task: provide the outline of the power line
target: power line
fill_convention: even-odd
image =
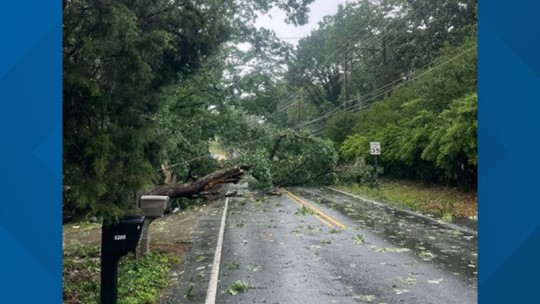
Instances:
[[[425,75],[442,66],[452,61],[453,61],[476,48],[478,46],[474,46],[443,62],[411,78],[407,79],[395,87],[382,92],[364,101],[372,100],[375,98],[383,95]],[[307,125],[317,121],[324,117],[330,117],[339,113],[350,109],[357,108],[356,111],[368,108],[374,103],[369,104],[365,105],[358,104],[343,108],[336,112],[330,115],[326,114],[309,122],[305,123],[301,125]],[[230,146],[226,149],[232,149],[237,148],[266,139],[275,135],[270,133],[269,135],[261,137],[257,139]],[[168,166],[168,168],[172,168],[178,166],[182,164],[188,164],[194,161],[209,157],[205,155],[199,157],[173,164]],[[319,135],[322,133],[322,129],[318,131],[313,133],[313,135]],[[402,77],[405,78],[419,71],[418,70],[407,74],[409,75]],[[358,100],[358,98],[350,99],[349,103],[350,102]],[[432,64],[433,62],[420,69],[421,70],[427,67]],[[328,113],[331,113],[340,107],[338,107]],[[158,172],[164,169],[159,169]]]
[[[349,106],[339,110],[341,106],[336,107],[329,112],[313,120],[300,124],[300,126],[308,125],[321,120],[327,117],[330,117],[344,111],[358,107],[356,111],[370,107],[373,103],[359,107],[359,104]],[[474,47],[453,58],[432,68],[432,69],[410,79],[406,80],[395,87],[380,93],[364,101],[374,100],[373,99],[401,86],[427,73],[475,48]],[[324,64],[329,63],[330,59],[332,59],[333,55],[339,53],[346,45],[348,49],[340,54],[345,54],[345,52],[350,52],[348,44],[360,35],[360,31],[359,31],[350,38],[342,45],[333,52],[323,63]],[[415,73],[415,71],[392,82],[359,97],[346,101],[345,103],[353,102],[390,86]],[[254,143],[273,136],[272,134],[256,139],[232,146],[227,147],[227,149],[232,149],[241,147],[251,143]],[[188,164],[194,161],[209,157],[208,155],[205,155],[184,161],[168,166],[169,169],[183,164]],[[268,118],[270,118],[275,116],[298,102],[298,100],[284,106]],[[286,100],[288,101],[292,100],[297,95],[301,93],[303,88],[309,89],[305,84]],[[366,44],[380,37],[374,36],[369,40],[363,42]],[[321,129],[313,134],[316,135],[320,135],[323,131]],[[366,36],[363,36],[356,40],[357,43]],[[408,5],[411,6],[418,0],[415,0]],[[419,69],[421,70],[433,63],[431,63]],[[403,19],[395,19],[398,21],[403,21],[406,19],[402,18]],[[333,88],[337,84],[333,84],[329,89]],[[379,25],[386,20],[383,19],[379,24]],[[436,7],[430,14],[438,8]],[[391,23],[386,26],[389,27]],[[308,76],[312,82],[311,77]],[[156,171],[163,171],[160,169]]]
[[[343,49],[346,47],[348,48],[343,52],[341,52],[341,55],[345,54],[350,52],[350,43],[356,39],[355,43],[353,45],[358,43],[365,38],[366,38],[367,34],[361,37],[359,37],[361,33],[359,30],[357,33],[352,36],[344,43],[328,56],[326,60],[322,64],[330,63],[330,60],[336,58],[333,56],[339,53]],[[291,107],[299,101],[297,99],[291,103],[285,105],[284,107],[278,108],[276,112],[267,118],[273,118],[282,112]],[[318,88],[313,88],[309,91],[310,88],[305,84],[296,91],[296,93],[286,100],[287,102],[293,99],[297,95],[299,94],[301,90],[305,88],[308,92],[306,93],[311,94],[316,89],[318,93]],[[376,39],[382,37],[372,36],[370,40],[365,41],[361,44],[367,45]],[[407,18],[395,19],[395,22],[405,22]],[[415,8],[411,6],[418,0],[413,0],[409,5],[413,10]],[[384,19],[376,25],[377,27],[386,21]],[[336,82],[330,86],[327,90],[332,88],[338,83]],[[383,31],[388,28],[394,23],[389,23]],[[310,83],[313,83],[312,77],[308,75]],[[428,14],[431,14],[437,10],[438,6]],[[383,37],[387,36],[388,32],[382,36]],[[367,24],[366,28],[370,26],[371,24]],[[427,6],[426,2],[423,6]]]
[[[384,90],[389,87],[390,87],[395,84],[412,75],[418,71],[426,68],[430,65],[434,63],[432,62],[416,70],[389,83],[370,92],[362,95],[353,99],[347,100],[344,103],[346,109],[348,103],[356,101],[370,95],[374,94],[379,91]],[[311,124],[310,123],[318,121],[325,118],[328,115],[340,109],[342,105],[339,105],[329,112],[311,121],[305,122],[301,125]],[[437,9],[434,9],[430,14],[434,12]],[[385,93],[389,92],[388,89]],[[399,19],[402,20],[404,19]]]
[[[406,78],[403,82],[400,83],[396,86],[381,92],[363,101],[370,101],[385,94],[419,78],[448,63],[452,61],[477,48],[477,46],[474,46],[443,62],[438,64],[435,66],[411,78],[406,79],[408,77],[428,67],[436,61],[434,61],[415,71],[389,84],[395,83],[404,78]],[[329,112],[303,124],[303,126],[311,124],[321,120],[327,118],[331,117],[339,113],[355,108],[355,112],[369,107],[374,104],[372,103],[365,105],[357,104],[344,108],[337,107]],[[357,98],[349,100],[349,102],[354,102],[365,96],[373,94],[376,90],[375,91],[365,94]]]

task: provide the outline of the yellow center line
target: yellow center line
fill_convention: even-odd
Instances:
[[[324,224],[331,228],[335,228],[334,226],[316,214],[313,215],[317,218]],[[298,205],[301,206],[305,206],[305,205],[295,199],[295,198],[291,196],[288,193],[282,192],[286,195],[294,202]]]
[[[323,220],[319,216],[323,217],[330,222],[331,222],[337,226],[342,229],[346,229],[346,226],[340,222],[329,215],[321,211],[320,210],[309,203],[301,199],[295,195],[283,188],[279,188],[280,190],[288,196],[294,201],[311,209],[316,212],[316,217],[319,217],[322,222]]]
[[[330,223],[320,217],[320,216],[315,214],[314,216],[318,219],[324,224],[331,228],[334,228],[334,226]]]

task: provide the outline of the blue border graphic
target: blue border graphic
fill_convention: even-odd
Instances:
[[[540,154],[540,56],[540,28],[537,15],[540,5],[537,1],[496,1],[480,0],[479,5],[479,191],[479,304],[500,303],[538,303],[538,278],[540,271],[540,164],[539,160]]]
[[[61,146],[62,136],[61,109],[62,64],[61,1],[30,1],[2,1],[0,8],[0,176],[0,287],[2,303],[61,303],[62,296],[61,179]]]
[[[0,228],[1,260],[0,289],[3,303],[61,303],[61,242],[61,136],[62,132],[61,115],[61,1],[24,1],[3,1],[0,5],[0,167],[1,171],[0,192]],[[540,195],[540,107],[540,30],[537,13],[540,9],[540,2],[529,0],[504,1],[479,0],[479,142],[480,166],[479,189],[480,220],[479,257],[479,304],[538,302],[537,285],[540,270]]]

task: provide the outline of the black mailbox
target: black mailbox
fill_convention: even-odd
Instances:
[[[144,216],[130,216],[122,218],[118,223],[112,225],[102,225],[102,232],[101,257],[101,304],[115,304],[117,299],[117,289],[118,261],[122,257],[130,252],[135,252],[143,228]]]

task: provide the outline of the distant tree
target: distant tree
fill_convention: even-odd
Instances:
[[[357,123],[358,115],[348,112],[343,112],[330,117],[326,123],[324,124],[322,136],[331,140],[335,143],[337,147],[344,141],[347,136],[353,133],[354,128]]]

